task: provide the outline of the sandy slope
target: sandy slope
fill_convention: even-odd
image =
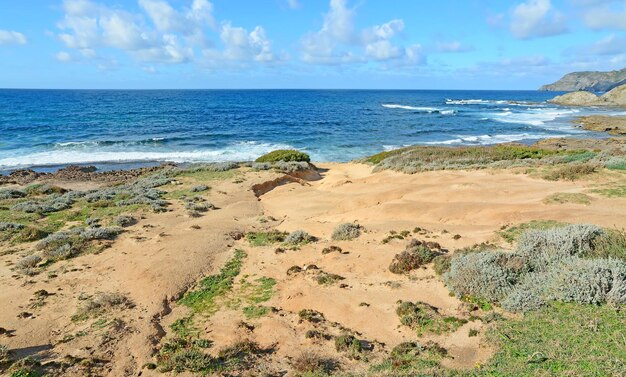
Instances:
[[[285,180],[275,173],[246,173],[246,180],[211,182],[212,190],[204,196],[220,208],[194,220],[185,216],[178,203],[173,206],[174,211],[163,214],[148,214],[102,254],[81,256],[49,267],[58,276],[53,278],[46,273],[31,277],[17,276],[10,268],[21,253],[0,256],[0,303],[0,327],[14,331],[12,337],[0,336],[0,341],[21,355],[37,354],[55,360],[66,356],[99,358],[112,361],[101,370],[110,375],[136,375],[151,358],[152,350],[169,330],[167,325],[187,314],[188,309],[176,305],[174,301],[200,278],[218,270],[236,247],[248,252],[240,275],[248,278],[271,277],[277,281],[272,298],[264,304],[275,308],[275,312],[258,319],[246,319],[240,309],[224,307],[212,317],[198,320],[203,337],[214,340],[216,350],[245,338],[275,350],[268,369],[289,371],[290,359],[306,349],[340,359],[344,368],[365,369],[363,363],[343,358],[334,351],[333,341],[306,339],[303,333],[317,327],[299,320],[297,313],[302,309],[313,309],[323,313],[327,320],[322,329],[333,336],[341,333],[340,325],[377,344],[372,360],[382,360],[392,347],[403,341],[418,339],[414,332],[401,325],[395,311],[398,300],[423,301],[436,307],[445,315],[469,317],[467,306],[449,295],[446,288],[430,267],[404,275],[393,275],[387,268],[394,255],[405,247],[407,240],[380,241],[392,230],[410,230],[418,226],[429,231],[417,238],[434,241],[451,250],[490,240],[502,243],[494,233],[504,225],[544,219],[572,222],[588,222],[603,226],[626,227],[626,200],[597,197],[588,206],[577,204],[549,205],[542,203],[545,197],[555,192],[582,193],[589,185],[584,182],[551,182],[505,171],[441,171],[409,175],[386,171],[372,174],[370,166],[357,164],[321,164],[322,179],[314,181]],[[136,307],[114,314],[124,322],[109,329],[108,338],[88,323],[71,321],[81,294],[93,294],[99,291],[123,292],[134,301]],[[474,320],[450,334],[424,336],[419,340],[434,339],[446,348],[450,356],[444,364],[455,367],[471,367],[487,358],[491,352],[481,345],[482,333],[477,337],[468,337],[469,329],[482,329],[482,323]],[[273,227],[287,231],[302,229],[321,239],[298,249],[276,254],[277,245],[253,248],[244,240],[234,241],[231,232]],[[346,279],[332,286],[320,286],[314,279],[315,270],[288,276],[285,271],[294,265],[302,267],[312,264],[324,271],[341,275]],[[354,221],[364,226],[367,232],[354,241],[331,242],[330,234],[338,223]],[[28,310],[29,297],[40,288],[54,293],[43,307]],[[250,187],[269,181],[259,201]],[[321,250],[330,245],[340,246],[346,253],[322,254]],[[64,336],[82,332],[87,333],[63,343]],[[17,314],[24,311],[32,312],[33,318],[19,319]],[[261,214],[277,220],[259,224]],[[143,369],[143,376],[159,373]],[[235,291],[242,284],[236,280]]]

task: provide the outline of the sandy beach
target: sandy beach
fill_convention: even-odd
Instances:
[[[508,229],[532,222],[591,223],[601,227],[620,229],[626,227],[626,202],[623,195],[607,195],[604,189],[624,187],[624,173],[606,168],[577,179],[546,180],[530,168],[499,168],[428,171],[409,174],[388,170],[376,171],[366,163],[329,163],[290,173],[241,167],[220,171],[181,172],[159,188],[168,202],[167,211],[157,214],[141,206],[124,213],[135,219],[113,240],[96,240],[98,247],[67,259],[40,260],[28,269],[19,267],[22,260],[41,249],[37,242],[16,242],[5,239],[1,249],[0,283],[2,341],[18,359],[29,356],[40,359],[42,368],[66,375],[162,375],[163,347],[183,331],[211,343],[204,353],[217,357],[233,347],[253,347],[229,373],[236,375],[299,375],[294,363],[303,363],[304,353],[332,361],[335,373],[371,374],[371,365],[384,362],[393,348],[404,342],[435,343],[447,351],[439,366],[445,370],[470,371],[488,362],[497,349],[484,337],[491,325],[485,318],[491,312],[453,296],[429,263],[401,275],[390,271],[391,260],[413,240],[435,243],[445,254],[480,244],[511,250],[514,245],[504,236]],[[457,318],[459,323],[445,331],[422,333],[402,324],[396,310],[400,301],[425,303],[447,318]],[[199,301],[185,301],[191,292],[199,290],[207,276],[220,277],[234,258],[239,262],[229,284]],[[35,178],[28,185],[39,182],[66,189],[82,190],[107,188],[106,180],[61,179],[54,175]],[[336,349],[336,338],[347,334],[362,342],[365,354],[356,355]],[[359,224],[361,236],[351,240],[333,240],[333,230],[341,223]],[[283,244],[285,235],[301,229],[315,238],[295,246]],[[197,214],[189,212],[188,196],[198,203],[212,203]],[[80,225],[79,216],[66,215],[62,230]],[[495,310],[509,319],[520,316]],[[7,184],[5,188],[23,188],[27,185]],[[67,211],[81,211],[75,205]]]

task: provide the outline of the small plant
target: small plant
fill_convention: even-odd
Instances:
[[[20,260],[16,263],[16,268],[24,270],[36,267],[42,260],[43,259],[39,256],[34,254],[25,257]]]
[[[397,370],[414,370],[422,372],[430,368],[437,368],[443,358],[447,356],[447,351],[436,343],[430,341],[424,344],[416,342],[404,342],[399,344],[392,349],[390,357],[391,365],[392,369]],[[434,373],[435,376],[440,373]]]
[[[335,252],[342,254],[343,252],[342,248],[334,245],[330,245],[332,246],[326,247],[322,250],[322,254],[327,254]]]
[[[433,268],[436,274],[441,276],[442,275],[450,269],[451,261],[451,255],[447,254],[437,255],[433,260]]]
[[[323,357],[313,351],[305,350],[293,359],[292,366],[295,372],[303,374],[308,373],[306,374],[318,375],[320,374],[325,375],[330,373],[337,368],[337,363],[335,360]]]
[[[246,238],[249,242],[251,246],[256,247],[265,246],[276,243],[284,242],[287,236],[287,233],[273,230],[269,232],[251,232],[246,234]]]
[[[83,303],[78,312],[72,318],[72,320],[77,321],[84,320],[92,317],[96,317],[112,309],[124,309],[133,308],[134,306],[133,302],[125,296],[119,293],[100,292],[91,297],[87,298]]]
[[[325,321],[325,317],[324,317],[323,313],[310,309],[302,309],[298,314],[300,320],[305,320],[312,323],[319,323]]]
[[[284,243],[289,245],[296,246],[303,245],[315,241],[315,237],[312,236],[306,232],[302,230],[297,230],[288,234],[285,238]]]
[[[191,188],[190,191],[195,193],[202,192],[209,190],[209,186],[205,185],[198,185]]]
[[[316,279],[317,283],[321,285],[331,285],[339,281],[346,279],[340,275],[323,272],[320,272],[317,276]]]
[[[351,223],[344,223],[337,226],[334,230],[331,237],[334,240],[344,240],[348,241],[356,238],[360,236],[361,232],[361,226],[357,224]]]
[[[294,150],[275,150],[260,157],[255,160],[255,162],[260,163],[272,163],[281,161],[288,162],[294,161],[295,162],[310,162],[310,157],[305,153]]]
[[[477,329],[470,329],[468,333],[469,338],[470,337],[474,337],[478,336],[479,332]]]
[[[402,324],[417,331],[418,334],[429,333],[434,333],[438,334],[455,330],[468,321],[453,317],[445,317],[440,314],[437,308],[422,302],[416,302],[400,301],[396,310],[396,312]]]
[[[335,348],[338,352],[342,352],[347,353],[348,358],[358,359],[362,358],[360,354],[364,351],[363,343],[358,339],[352,335],[348,334],[344,334],[335,338]]]
[[[121,215],[116,217],[113,221],[114,224],[120,227],[127,227],[133,225],[137,222],[135,218],[131,216],[127,215]]]
[[[399,274],[405,273],[418,268],[425,264],[432,262],[439,252],[440,250],[440,246],[435,244],[413,239],[408,245],[404,251],[396,255],[390,264],[389,269],[392,273]],[[434,246],[439,249],[430,248]]]

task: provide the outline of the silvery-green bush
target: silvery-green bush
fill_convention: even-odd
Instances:
[[[449,271],[443,275],[444,280],[451,291],[460,297],[474,296],[500,305],[506,310],[517,312],[524,312],[537,309],[551,301],[574,302],[584,304],[602,304],[609,303],[619,305],[626,304],[626,264],[623,260],[610,258],[588,258],[594,255],[595,240],[607,232],[596,226],[585,224],[579,224],[544,230],[530,230],[520,237],[517,249],[513,252],[492,252],[464,253],[456,255],[451,259]]]
[[[305,244],[314,240],[314,237],[312,236],[308,233],[302,230],[297,230],[288,234],[284,242],[285,244],[296,245]]]
[[[351,240],[360,236],[361,232],[361,226],[357,224],[351,223],[344,223],[337,226],[334,230],[331,237],[334,240]]]

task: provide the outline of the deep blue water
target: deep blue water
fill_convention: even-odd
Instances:
[[[100,90],[0,90],[0,170],[22,167],[56,166],[73,163],[94,163],[98,165],[162,161],[186,162],[197,161],[251,160],[268,151],[279,148],[295,148],[308,152],[315,161],[346,161],[391,148],[415,144],[459,145],[491,144],[510,141],[530,142],[549,136],[586,136],[590,134],[573,127],[570,120],[577,115],[601,112],[620,113],[614,110],[565,108],[545,103],[556,93],[529,91],[443,91],[261,90],[167,90],[145,91]]]

